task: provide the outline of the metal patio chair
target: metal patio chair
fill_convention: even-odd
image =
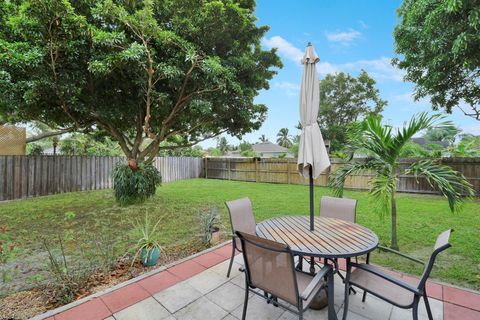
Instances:
[[[301,271],[295,270],[294,258],[293,253],[287,245],[261,238],[254,235],[244,233],[236,231],[236,233],[242,245],[245,268],[245,277],[246,281],[244,307],[243,309],[242,320],[246,319],[247,308],[248,304],[249,292],[253,293],[264,298],[269,302],[276,306],[280,306],[298,315],[300,320],[302,320],[304,311],[308,308],[316,295],[323,289],[327,289],[328,303],[328,319],[333,320],[337,319],[334,306],[334,288],[332,267],[328,265],[324,267],[315,275]],[[263,294],[258,290],[263,290]],[[324,278],[327,278],[326,284]],[[288,307],[284,302],[288,303]]]
[[[250,234],[256,234],[256,224],[250,199],[247,197],[239,199],[225,202],[228,209],[231,224],[232,232],[232,253],[228,270],[227,275],[227,279],[230,275],[232,266],[235,255],[236,250],[242,252],[241,242],[236,236],[236,231],[238,231]]]
[[[345,282],[346,290],[352,285],[364,290],[364,294],[362,300],[364,303],[367,292],[398,307],[406,309],[412,309],[413,317],[414,320],[418,320],[418,307],[420,299],[423,297],[429,319],[433,319],[426,291],[426,283],[435,262],[436,256],[441,252],[451,247],[449,240],[450,235],[453,229],[449,229],[440,234],[437,238],[433,251],[421,277],[416,286],[385,273],[382,269],[369,264],[369,254],[367,257],[367,263],[363,264],[353,263],[347,263],[347,274]],[[346,292],[345,297],[345,301],[344,320],[348,310],[348,295]],[[352,267],[356,267],[355,271],[351,271]],[[417,261],[419,260],[408,258],[412,260]]]
[[[320,216],[330,218],[334,218],[354,223],[356,222],[356,214],[357,200],[345,198],[341,198],[325,196],[322,196],[320,202]],[[345,278],[340,272],[338,266],[338,259],[329,259],[334,262],[335,266],[334,272],[337,273],[344,283]],[[356,294],[356,292],[352,287],[351,291]],[[327,262],[327,258],[324,261],[325,265]]]

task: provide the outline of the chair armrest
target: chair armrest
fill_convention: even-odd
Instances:
[[[422,264],[424,267],[426,263],[418,259],[412,257],[396,250],[386,247],[378,245],[378,249],[392,253],[400,256],[410,260],[417,263]]]
[[[318,284],[325,276],[332,271],[332,267],[330,266],[324,266],[315,276],[300,296],[301,299],[306,300],[308,299],[313,292],[314,289]]]
[[[351,263],[350,265],[353,267],[369,272],[375,275],[399,286],[418,295],[421,295],[422,293],[420,290],[406,282],[400,280],[390,275],[383,272],[377,268],[372,267],[372,266],[367,264],[363,264]]]

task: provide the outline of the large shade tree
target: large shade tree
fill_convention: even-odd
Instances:
[[[325,138],[330,140],[330,150],[335,151],[342,149],[346,141],[346,132],[345,128],[351,123],[361,119],[366,116],[372,113],[378,114],[382,112],[387,102],[380,98],[379,90],[375,87],[376,81],[368,75],[366,71],[362,70],[359,75],[355,77],[347,73],[340,72],[335,74],[328,74],[325,78],[320,81],[320,106],[318,120],[322,133]]]
[[[351,130],[349,143],[353,150],[360,150],[367,155],[367,159],[356,159],[352,158],[341,167],[332,173],[329,178],[329,183],[337,196],[342,196],[345,181],[348,176],[363,172],[370,172],[373,176],[370,182],[370,193],[374,199],[375,207],[382,216],[391,215],[391,248],[398,250],[397,227],[397,215],[396,194],[398,177],[403,174],[408,174],[423,178],[447,198],[449,206],[452,212],[458,212],[464,195],[472,196],[474,192],[471,185],[462,174],[434,160],[425,159],[414,162],[410,167],[404,170],[400,165],[400,158],[412,137],[421,131],[432,127],[439,122],[440,116],[436,115],[430,116],[425,113],[420,113],[412,118],[404,127],[394,131],[391,126],[384,126],[381,122],[381,117],[373,115],[368,116],[355,130]],[[438,125],[451,125],[451,123],[444,122]]]
[[[393,61],[400,68],[406,71],[405,79],[416,84],[414,97],[418,99],[429,96],[434,110],[442,109],[451,114],[453,108],[457,107],[467,115],[480,121],[480,57],[478,53],[480,49],[480,0],[404,0],[398,11],[400,21],[394,30],[395,50],[401,56]]]
[[[269,28],[256,25],[255,2],[250,0],[197,1],[123,0],[33,0],[17,1],[11,0],[0,3],[0,118],[8,122],[25,122],[37,120],[61,130],[101,130],[117,140],[124,154],[134,163],[151,160],[158,154],[162,142],[171,141],[168,148],[189,146],[225,132],[238,136],[259,128],[266,116],[267,106],[252,102],[259,90],[268,88],[268,81],[276,73],[271,67],[282,67],[275,50],[263,51],[259,42]]]

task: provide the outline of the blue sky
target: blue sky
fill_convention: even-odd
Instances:
[[[270,25],[270,29],[261,43],[267,49],[277,47],[284,66],[270,82],[270,89],[262,91],[255,101],[266,104],[269,109],[267,119],[260,130],[243,136],[245,141],[256,142],[261,134],[265,134],[271,141],[275,141],[278,130],[283,127],[287,127],[293,135],[299,132],[294,127],[298,121],[298,95],[302,69],[299,61],[308,42],[312,42],[321,60],[317,65],[320,80],[328,73],[342,71],[357,75],[361,69],[365,69],[377,82],[381,97],[389,102],[383,113],[385,121],[394,126],[400,126],[418,112],[431,110],[428,99],[417,102],[412,100],[413,84],[402,81],[403,72],[391,66],[390,61],[395,55],[394,50],[393,29],[397,22],[396,10],[402,2],[394,0],[387,1],[345,0],[341,1],[287,0],[257,0],[256,15],[258,19],[257,25]],[[480,134],[480,123],[455,110],[447,119],[452,121],[465,132]],[[202,146],[207,147],[214,146],[216,141],[205,141]],[[238,144],[238,139],[226,136],[231,143]]]

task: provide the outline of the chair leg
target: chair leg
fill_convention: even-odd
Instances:
[[[413,316],[413,320],[418,320],[418,308],[419,300],[417,295],[414,300],[413,309],[412,307]]]
[[[302,271],[303,269],[303,256],[299,255],[298,257],[299,259],[297,264],[296,269]]]
[[[431,311],[428,299],[426,292],[424,290],[423,297],[425,304],[427,312],[427,313],[429,320],[433,320],[433,316]]]
[[[351,271],[350,258],[346,258],[347,266],[347,273],[345,279],[345,283],[344,306],[344,310],[342,319],[345,320],[347,319],[348,308],[349,300],[350,285],[349,282]]]
[[[232,246],[232,254],[230,260],[229,266],[227,274],[227,278],[229,278],[230,277],[231,269],[232,268],[235,255],[236,245],[235,246],[235,241],[234,239]]]
[[[362,297],[362,302],[365,302],[367,293],[368,292],[364,291]]]
[[[334,281],[333,279],[334,275],[332,270],[329,276],[328,275],[327,285],[327,289],[328,309],[328,320],[334,320],[338,318],[336,318],[334,300]]]
[[[337,271],[338,276],[343,280],[341,281],[345,282],[345,277],[341,274],[339,270],[337,270]],[[350,287],[349,291],[350,289],[350,293],[351,292],[354,294],[356,294],[356,290],[352,287]]]
[[[242,320],[244,320],[246,319],[246,315],[248,303],[248,299],[249,293],[248,284],[246,283],[245,295],[243,311],[242,316]]]

